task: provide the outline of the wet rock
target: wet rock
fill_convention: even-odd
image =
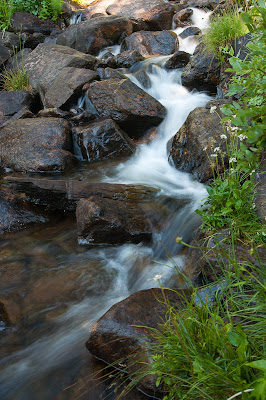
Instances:
[[[113,1],[106,9],[107,14],[121,16],[129,18],[137,22],[141,29],[148,30],[164,30],[171,29],[172,18],[174,14],[174,9],[169,3],[162,0],[137,0],[133,1],[129,0],[124,0],[122,1]]]
[[[11,122],[0,130],[0,156],[2,165],[17,171],[62,171],[73,166],[76,160],[74,156],[70,152],[72,149],[72,140],[70,127],[68,122],[64,120],[56,118],[34,118],[30,119],[22,119]]]
[[[216,88],[220,81],[220,68],[219,61],[211,54],[206,52],[205,45],[201,42],[196,48],[193,54],[191,61],[187,64],[182,75],[182,84],[190,89],[196,88],[199,90],[205,90],[210,91],[216,93]]]
[[[129,35],[133,32],[132,23],[127,18],[112,16],[109,17],[97,18],[85,21],[78,24],[69,26],[63,33],[58,36],[56,43],[59,45],[68,46],[81,52],[90,54],[97,55],[102,48],[114,45],[118,42],[121,35],[124,32]]]
[[[22,90],[17,90],[19,91],[14,91],[10,92],[0,91],[0,111],[3,115],[7,116],[11,116],[18,112],[22,109],[24,108],[29,109],[31,109],[33,104],[34,99],[34,95],[31,92]]]
[[[168,55],[174,53],[174,51],[178,50],[178,40],[177,36],[174,32],[170,31],[149,32],[145,31],[141,31],[139,32],[135,32],[123,40],[121,47],[122,50],[137,50],[142,56],[159,55]]]
[[[24,58],[23,63],[26,70],[32,87],[39,92],[43,104],[45,104],[45,94],[52,85],[61,71],[66,67],[73,67],[78,68],[93,69],[96,63],[96,58],[79,52],[68,47],[47,43],[41,43],[28,56]]]
[[[82,68],[64,67],[59,73],[53,83],[49,88],[45,94],[44,99],[44,106],[50,108],[58,108],[60,107],[64,109],[68,108],[71,104],[75,104],[82,93],[82,88],[85,83],[89,83],[99,78],[98,74],[96,72]]]
[[[187,20],[192,16],[193,12],[193,10],[189,8],[185,8],[187,9],[183,9],[178,12],[175,16],[177,18],[181,21],[183,22]]]
[[[78,233],[79,238],[93,244],[114,244],[147,242],[151,241],[153,229],[151,224],[140,207],[136,202],[124,201],[113,199],[101,198],[96,195],[86,199],[81,199],[78,203],[76,210]]]
[[[156,189],[139,185],[130,185],[99,183],[93,183],[71,180],[55,180],[26,178],[6,177],[6,181],[11,183],[11,186],[15,188],[16,191],[26,194],[28,200],[43,206],[49,206],[54,209],[72,211],[76,209],[77,202],[82,198],[87,198],[91,196],[98,196],[104,198],[111,199],[136,201],[149,200],[159,191]]]
[[[82,111],[75,115],[75,114],[70,117],[70,120],[76,125],[83,125],[93,121],[96,117],[96,115],[88,111]]]
[[[124,51],[120,53],[120,54],[116,56],[116,63],[118,67],[130,68],[133,65],[137,62],[143,61],[145,59],[144,58],[140,53],[138,50],[130,50],[128,51]]]
[[[44,42],[46,38],[46,37],[43,33],[37,32],[36,33],[30,34],[24,34],[24,44],[25,48],[35,49],[39,44]]]
[[[198,107],[191,112],[183,125],[174,137],[169,158],[172,163],[179,169],[186,172],[191,173],[194,178],[201,182],[205,182],[213,178],[213,170],[222,172],[224,164],[226,166],[228,162],[228,157],[226,149],[226,144],[229,138],[226,140],[220,137],[225,134],[221,120],[222,115],[218,108],[228,101],[217,100],[213,100],[207,103],[205,107]],[[215,111],[211,113],[211,107],[216,107]]]
[[[185,306],[185,295],[189,298],[190,294],[188,291],[172,291],[168,289],[149,289],[139,291],[111,307],[95,324],[86,345],[88,349],[92,354],[108,363],[117,365],[122,364],[124,369],[133,374],[138,370],[143,372],[143,368],[147,368],[150,363],[150,356],[147,348],[149,343],[155,343],[155,339],[152,335],[152,331],[146,327],[158,329],[165,319],[167,314],[167,309],[165,303],[166,298],[170,302],[172,306],[181,311]],[[160,389],[155,386],[156,377],[152,375],[147,375],[138,383],[138,387],[146,393],[152,395],[157,394]]]
[[[91,83],[87,93],[90,100],[101,117],[113,119],[131,138],[138,138],[142,136],[150,126],[158,125],[162,121],[166,114],[165,108],[156,100],[128,79],[111,79],[103,81]]]
[[[10,23],[10,30],[11,30],[17,33],[25,32],[32,33],[41,33],[45,35],[49,35],[52,31],[60,31],[59,25],[50,20],[43,20],[32,14],[27,12],[15,12],[12,17]]]
[[[13,51],[7,48],[7,47],[0,44],[0,66],[4,63],[13,55]]]
[[[56,118],[66,118],[70,117],[71,114],[69,112],[61,110],[60,108],[47,108],[39,111],[36,116],[38,118],[47,118],[51,117]]]
[[[165,63],[164,67],[167,69],[173,69],[182,68],[186,66],[189,63],[190,59],[190,54],[183,51],[176,51],[173,56]]]
[[[11,231],[25,228],[25,227],[34,222],[44,222],[44,218],[24,208],[22,202],[16,194],[11,191],[7,188],[2,187],[0,190],[0,234]],[[1,257],[1,263],[3,260]]]
[[[140,83],[144,89],[149,89],[151,86],[151,82],[150,78],[148,74],[144,69],[141,69],[132,74]]]
[[[195,27],[190,27],[186,28],[181,34],[178,35],[183,39],[184,39],[190,36],[196,36],[201,34],[201,30],[199,28]]]
[[[87,126],[77,127],[75,131],[78,146],[79,146],[84,160],[93,161],[97,160],[114,159],[125,156],[129,156],[133,154],[135,150],[135,144],[119,127],[115,122],[110,119],[99,121]]]
[[[24,107],[10,117],[2,117],[1,119],[1,112],[0,115],[0,128],[2,128],[9,124],[10,122],[15,121],[21,119],[30,118],[34,118],[35,116],[28,108]]]

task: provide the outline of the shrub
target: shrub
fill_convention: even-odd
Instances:
[[[8,27],[10,23],[10,20],[13,14],[13,3],[7,0],[1,0],[0,5],[0,31],[5,31]]]

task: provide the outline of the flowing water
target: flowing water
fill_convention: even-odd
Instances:
[[[159,282],[153,279],[155,275],[161,275],[161,285],[178,284],[176,268],[180,270],[184,269],[184,256],[180,254],[180,247],[175,242],[176,237],[181,236],[188,242],[200,221],[194,211],[205,194],[204,186],[191,179],[189,175],[176,170],[168,161],[167,152],[168,142],[182,125],[190,111],[199,106],[203,106],[210,98],[207,94],[187,91],[181,84],[181,70],[167,71],[162,67],[169,57],[156,57],[138,64],[128,76],[133,82],[142,87],[135,74],[136,70],[145,69],[150,83],[147,92],[160,101],[167,109],[167,117],[156,130],[156,137],[150,144],[141,144],[133,157],[121,163],[114,162],[85,164],[69,178],[76,179],[148,185],[159,189],[158,202],[168,208],[165,229],[154,235],[152,246],[127,244],[113,247],[84,245],[78,243],[74,216],[58,216],[55,220],[39,225],[34,225],[22,231],[5,234],[0,238],[0,254],[3,265],[0,286],[0,300],[4,299],[6,308],[12,312],[14,325],[19,320],[18,329],[8,328],[3,330],[2,346],[0,352],[0,400],[33,400],[116,399],[116,394],[94,378],[94,373],[103,366],[98,364],[87,351],[84,344],[95,321],[114,304],[137,290],[159,286]],[[198,19],[197,25],[204,27],[209,15],[196,9],[193,16]],[[182,48],[192,53],[196,43],[195,38],[182,40]],[[139,394],[135,392],[124,400],[140,399]],[[171,254],[171,262],[167,259],[167,254]]]

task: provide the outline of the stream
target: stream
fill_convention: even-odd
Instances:
[[[85,342],[95,321],[100,317],[114,304],[124,299],[135,291],[160,286],[179,286],[177,272],[184,269],[184,256],[175,240],[178,235],[188,242],[201,221],[194,211],[206,194],[204,186],[192,180],[188,174],[179,171],[168,163],[167,144],[182,125],[188,115],[195,107],[204,106],[210,98],[206,93],[190,92],[181,85],[181,69],[168,71],[162,67],[170,57],[165,56],[148,59],[134,66],[128,78],[162,103],[167,110],[167,116],[156,130],[156,138],[148,144],[140,144],[134,156],[121,162],[81,163],[80,168],[68,178],[115,183],[141,184],[159,188],[158,201],[167,205],[168,211],[166,229],[154,235],[152,244],[148,246],[141,244],[127,244],[120,246],[94,246],[78,242],[75,216],[57,216],[54,220],[31,226],[21,231],[6,233],[0,237],[0,255],[5,267],[1,276],[0,289],[0,299],[5,298],[15,318],[21,320],[18,329],[0,327],[4,334],[0,350],[0,400],[36,400],[117,399],[117,394],[108,387],[108,381],[99,381],[99,371],[105,367],[86,351]],[[209,13],[194,9],[193,24],[203,29],[207,26]],[[179,48],[192,54],[197,43],[193,36],[181,41]],[[136,78],[135,72],[142,69],[146,71],[151,84],[147,90]],[[129,400],[143,399],[141,394],[135,391],[122,399]],[[158,274],[162,276],[159,282],[153,278]],[[183,29],[178,28],[175,33],[180,34]]]

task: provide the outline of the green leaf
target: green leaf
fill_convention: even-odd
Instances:
[[[251,368],[256,368],[261,370],[266,371],[266,360],[256,360],[258,361],[254,361],[246,364],[248,366],[253,367]]]

